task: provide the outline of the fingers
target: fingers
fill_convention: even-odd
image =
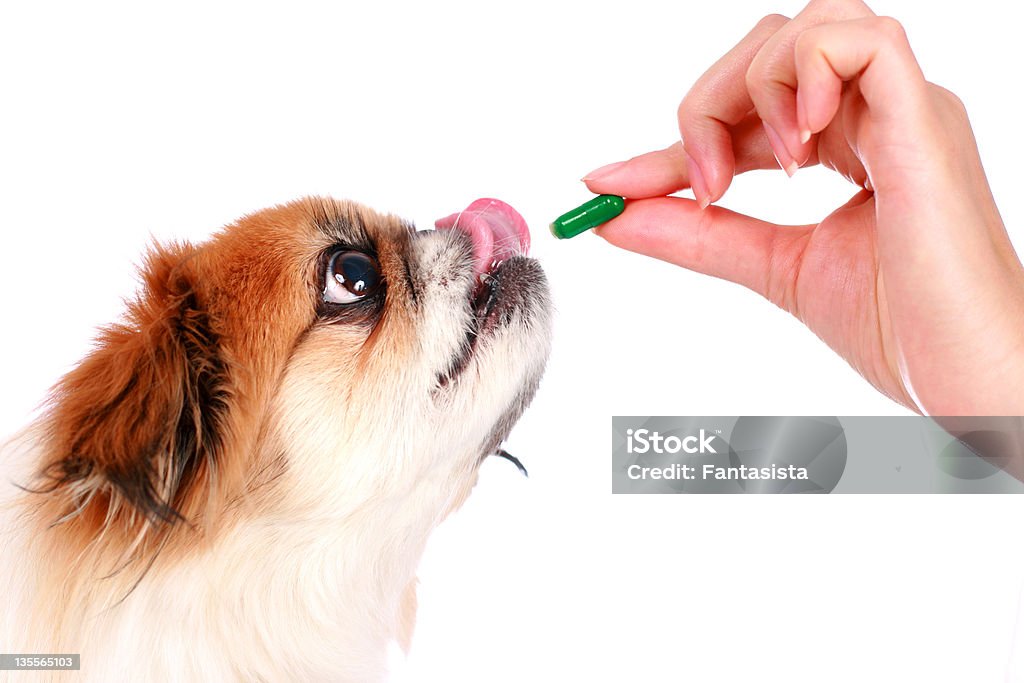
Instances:
[[[745,73],[745,87],[756,110],[763,122],[769,140],[781,166],[790,174],[807,161],[811,154],[810,135],[800,129],[796,100],[798,75],[796,71],[795,44],[802,34],[815,26],[873,15],[869,8],[858,0],[839,2],[832,0],[814,0],[791,21],[771,36],[751,62]]]
[[[702,210],[696,202],[684,198],[662,197],[630,202],[622,215],[595,230],[602,238],[619,247],[656,258],[696,271],[738,283],[758,293],[790,312],[795,312],[795,286],[805,245],[810,238],[814,226],[779,226],[717,207]]]
[[[767,15],[733,48],[702,75],[681,102],[677,114],[682,144],[604,167],[588,174],[583,180],[593,192],[613,193],[632,198],[661,196],[689,187],[703,208],[723,195],[736,174],[752,169],[781,167],[791,175],[799,165],[816,159],[811,145],[800,145],[794,94],[796,90],[792,52],[797,36],[805,27],[832,20],[871,13],[859,0],[815,0],[793,21],[782,15]],[[762,108],[771,113],[762,127]]]
[[[919,120],[917,113],[928,96],[928,86],[899,23],[891,18],[873,16],[815,27],[802,33],[795,44],[794,59],[794,73],[799,86],[794,100],[797,112],[797,125],[804,139],[824,129],[834,118],[839,108],[843,83],[857,77],[860,92],[871,112],[872,122],[878,124],[878,129],[899,135],[913,134],[907,128]]]
[[[701,77],[681,103],[677,114],[683,143],[593,171],[583,179],[591,191],[640,198],[662,196],[689,187],[702,208],[722,197],[735,175],[751,169],[781,167],[792,175],[800,165],[818,162],[818,141],[812,135],[824,131],[836,117],[842,98],[844,81],[857,79],[857,91],[867,101],[874,121],[876,108],[885,115],[903,115],[905,121],[912,121],[914,101],[921,99],[925,83],[900,27],[894,20],[876,17],[860,0],[813,0],[793,21],[776,14],[765,18],[741,41]],[[833,151],[829,165],[856,180],[866,173],[855,142],[856,130],[844,130],[841,120],[829,140],[842,142],[842,150],[830,144],[824,147]],[[893,130],[907,140],[913,137],[912,123]],[[871,67],[878,61],[886,66]]]
[[[761,20],[741,41],[702,75],[681,102],[677,112],[679,128],[685,150],[687,174],[697,202],[703,207],[720,198],[728,188],[735,173],[736,160],[731,128],[745,119],[754,107],[744,82],[744,75],[760,50],[789,19],[780,15],[770,15]]]
[[[583,180],[589,190],[597,194],[615,194],[633,199],[664,196],[690,187],[690,179],[682,143],[677,142],[667,148],[638,156],[588,173]],[[776,162],[759,121],[754,117],[749,117],[738,125],[732,128],[732,146],[735,156],[733,173],[742,173],[750,170],[776,168]]]

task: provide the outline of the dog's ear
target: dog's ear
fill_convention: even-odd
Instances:
[[[124,321],[102,331],[91,354],[56,386],[52,399],[48,445],[50,454],[41,473],[45,482],[37,490],[56,497],[66,518],[81,516],[109,522],[121,520],[127,529],[163,527],[197,512],[217,467],[222,435],[220,431],[230,398],[230,377],[220,344],[217,322],[207,309],[192,261],[195,248],[185,245],[151,248],[144,265],[141,292],[129,305]]]

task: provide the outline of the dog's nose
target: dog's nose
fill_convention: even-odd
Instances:
[[[474,261],[474,275],[478,276],[487,273],[498,263],[513,256],[527,254],[530,246],[530,234],[526,222],[518,212],[506,203],[496,199],[484,198],[474,201],[463,211],[435,221],[435,227],[439,230],[459,230],[469,235],[473,243]]]

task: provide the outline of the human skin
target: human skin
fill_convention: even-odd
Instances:
[[[746,286],[796,316],[884,394],[914,410],[929,415],[1024,415],[1024,269],[1012,246],[991,193],[964,106],[955,95],[925,80],[899,22],[875,15],[860,0],[815,0],[794,18],[769,15],[701,77],[678,106],[681,143],[591,171],[583,180],[591,191],[626,196],[626,212],[595,231],[611,244]],[[783,169],[792,176],[798,167],[822,163],[861,187],[851,199],[815,225],[779,226],[712,205],[723,196],[735,174],[755,169]],[[666,195],[690,187],[696,199]]]

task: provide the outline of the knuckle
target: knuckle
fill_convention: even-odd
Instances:
[[[836,14],[838,9],[840,9],[845,5],[849,4],[849,0],[811,0],[807,6],[807,11],[813,12],[817,16],[831,17]]]
[[[692,138],[703,138],[712,132],[716,121],[713,114],[714,108],[705,96],[698,94],[689,94],[680,104],[677,110],[677,121],[679,130],[685,146],[686,141]]]
[[[680,130],[683,132],[690,128],[698,114],[695,109],[693,98],[687,95],[680,103],[677,109],[677,119]]]
[[[820,32],[816,30],[816,26],[804,31],[798,35],[794,43],[794,53],[797,61],[802,61],[816,49]]]
[[[759,20],[755,27],[758,29],[777,29],[784,25],[790,21],[789,17],[779,14],[772,13],[765,16]]]
[[[745,73],[745,83],[748,93],[756,108],[760,109],[763,106],[776,101],[780,96],[784,96],[787,87],[777,59],[775,55],[759,55]]]
[[[907,38],[905,30],[902,24],[894,18],[889,16],[879,16],[874,19],[875,30],[887,40],[892,43],[898,43],[902,44],[907,42]]]
[[[865,4],[860,0],[812,0],[807,7],[813,7],[816,14],[834,19],[848,17],[852,15],[861,14],[869,11]]]
[[[679,104],[677,108],[677,117],[680,122],[681,123],[690,117],[692,110],[691,98],[688,94]]]
[[[929,83],[930,88],[937,99],[949,108],[958,112],[965,112],[966,108],[959,96],[947,89],[934,83]]]
[[[929,90],[936,105],[938,115],[946,128],[959,128],[970,125],[967,109],[962,100],[954,93],[942,87],[929,82]]]
[[[764,90],[766,70],[762,60],[755,59],[745,73],[744,79],[747,90],[751,97],[756,99]]]

